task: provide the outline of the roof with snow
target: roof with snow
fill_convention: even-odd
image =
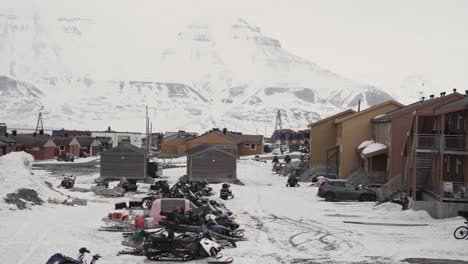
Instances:
[[[233,153],[235,150],[235,148],[228,146],[219,146],[207,144],[204,144],[189,150],[188,153],[190,155],[196,155],[212,149],[215,149],[225,153],[231,156],[236,157]]]
[[[379,143],[372,143],[364,148],[361,153],[365,156],[373,156],[378,155],[387,151],[387,146],[383,144]]]
[[[6,137],[8,136],[0,136],[0,141],[6,143],[10,144],[13,143],[17,143],[17,141],[11,137],[10,136]]]
[[[367,140],[363,142],[358,146],[357,150],[358,148],[358,150],[361,149],[366,148],[368,146],[376,142],[373,140]]]

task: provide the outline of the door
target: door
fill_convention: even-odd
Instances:
[[[346,191],[345,182],[338,181],[333,183],[336,195],[336,197],[338,200],[342,200],[346,199]]]
[[[345,186],[345,194],[343,194],[347,197],[344,199],[349,200],[358,200],[359,198],[359,194],[356,190],[356,187],[353,185],[349,183],[346,183]]]

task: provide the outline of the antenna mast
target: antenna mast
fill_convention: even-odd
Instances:
[[[279,109],[277,112],[275,126],[274,134],[275,136],[274,141],[277,142],[279,140],[281,140],[281,135],[280,135],[282,128],[282,124],[281,113]]]
[[[44,131],[43,121],[42,117],[42,113],[41,110],[43,109],[41,106],[41,109],[39,113],[38,116],[36,128],[35,133],[38,133],[38,131]],[[39,128],[40,126],[40,130]]]

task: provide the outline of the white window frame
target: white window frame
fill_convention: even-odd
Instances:
[[[61,151],[65,151],[65,147],[66,146],[62,145],[60,146],[59,147],[60,152]]]
[[[258,148],[256,146],[258,145],[255,144],[250,144],[250,150],[255,150]],[[252,149],[252,147],[253,147],[253,148]]]

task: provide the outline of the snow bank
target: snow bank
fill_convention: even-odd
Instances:
[[[362,149],[365,148],[370,145],[376,142],[373,141],[375,140],[367,140],[363,142],[358,146],[358,149]]]
[[[424,210],[419,211],[415,211],[411,209],[402,211],[402,206],[398,204],[388,202],[374,207],[373,209],[379,212],[380,217],[388,219],[406,221],[422,221],[427,222],[435,220]]]
[[[34,159],[33,156],[24,152],[13,152],[0,157],[0,209],[4,208],[17,209],[14,204],[7,204],[4,199],[9,194],[18,192],[19,189],[31,189],[36,191],[42,200],[46,201],[49,196],[57,196],[57,194],[51,190],[41,178],[32,174],[31,169],[32,163]]]
[[[381,150],[388,148],[386,146],[386,145],[379,143],[372,143],[363,149],[362,154],[366,155],[367,154]]]

